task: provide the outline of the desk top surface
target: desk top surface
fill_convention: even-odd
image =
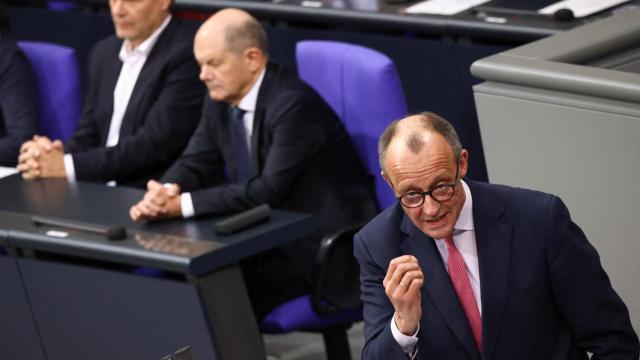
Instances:
[[[10,247],[22,248],[140,266],[148,266],[176,272],[198,275],[226,266],[262,251],[279,246],[308,234],[314,229],[313,216],[275,209],[268,221],[228,236],[215,234],[212,227],[222,217],[212,217],[135,223],[130,220],[128,214],[129,208],[142,198],[143,191],[136,189],[104,186],[99,184],[81,183],[71,184],[65,180],[49,179],[30,181],[23,181],[18,174],[0,179],[0,243]],[[35,215],[104,226],[124,226],[127,230],[127,239],[120,241],[110,241],[103,235],[35,225],[30,217]],[[59,237],[47,235],[49,230],[65,230],[69,236]]]
[[[200,11],[207,13],[230,7],[244,9],[259,18],[304,25],[333,26],[338,28],[377,33],[398,32],[450,38],[473,39],[513,44],[521,44],[552,35],[609,16],[619,8],[640,5],[640,0],[628,0],[628,3],[606,10],[584,18],[556,20],[551,16],[537,15],[536,10],[557,2],[553,0],[493,0],[454,15],[406,14],[406,8],[420,2],[420,0],[175,0],[174,9],[178,12]],[[99,7],[108,7],[108,0],[73,0],[82,3]]]

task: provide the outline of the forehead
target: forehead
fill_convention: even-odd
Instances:
[[[421,148],[417,150],[414,144],[408,144],[409,136],[400,132],[390,143],[387,151],[385,163],[385,169],[389,177],[394,184],[399,184],[406,181],[422,181],[439,180],[439,177],[447,177],[455,166],[453,151],[450,146],[442,136],[436,133],[423,131],[419,139],[422,144]]]
[[[163,6],[163,1],[155,0],[120,0],[120,3],[124,4],[129,6],[131,10],[136,10],[140,9],[140,10],[144,9],[144,11],[148,11],[150,9],[161,9]],[[110,4],[116,3],[116,0],[110,0]]]
[[[207,32],[197,34],[194,41],[194,54],[198,60],[208,60],[221,57],[226,53],[225,40],[221,33],[207,31]]]

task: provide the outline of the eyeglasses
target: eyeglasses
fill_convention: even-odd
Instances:
[[[456,175],[453,183],[449,184],[444,184],[438,185],[428,191],[423,192],[411,191],[401,196],[395,197],[404,207],[411,208],[416,208],[421,206],[424,204],[426,196],[430,196],[434,200],[438,202],[443,202],[452,198],[455,193],[455,189],[457,185],[458,171],[458,164],[456,170]]]

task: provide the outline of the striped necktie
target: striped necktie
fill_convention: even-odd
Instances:
[[[450,278],[452,283],[461,303],[470,327],[477,347],[480,353],[482,353],[482,322],[477,303],[475,298],[473,292],[467,272],[464,260],[454,243],[452,237],[447,237],[445,242],[448,252],[448,263],[447,265]]]

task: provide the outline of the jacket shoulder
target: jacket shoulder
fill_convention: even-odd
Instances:
[[[534,223],[536,218],[546,218],[551,204],[555,201],[563,203],[557,196],[547,193],[541,191],[510,186],[471,181],[472,180],[465,180],[469,186],[473,199],[474,217],[480,213],[485,213],[497,215],[503,214],[509,219],[516,222],[526,219],[530,223]]]
[[[404,217],[404,212],[402,208],[399,204],[394,204],[381,212],[365,225],[355,236],[369,245],[374,245],[378,243],[386,243],[390,239],[395,239],[404,236],[400,230],[400,227]]]

